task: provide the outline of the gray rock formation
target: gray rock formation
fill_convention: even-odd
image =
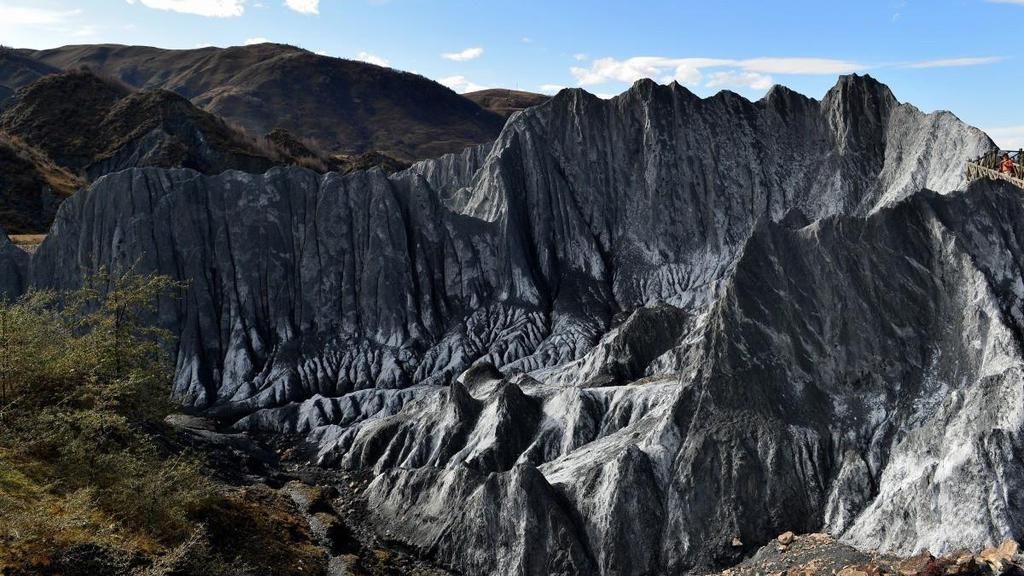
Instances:
[[[29,262],[29,255],[23,250],[14,245],[3,230],[0,230],[0,300],[12,300],[22,294],[25,289],[28,278]]]
[[[513,115],[497,141],[387,176],[378,170],[323,177],[298,169],[202,176],[190,171],[143,169],[110,174],[64,204],[50,236],[31,261],[34,284],[65,288],[101,265],[171,274],[192,284],[184,300],[163,302],[159,319],[178,334],[175,393],[184,402],[248,429],[307,434],[318,444],[323,465],[375,470],[377,477],[365,492],[379,529],[467,574],[645,574],[694,570],[739,561],[738,537],[752,550],[786,528],[805,533],[825,527],[859,545],[913,553],[1020,537],[1022,397],[1020,229],[1024,207],[1019,191],[984,182],[964,193],[963,162],[994,147],[989,138],[947,113],[923,114],[868,77],[845,77],[819,102],[778,87],[756,103],[727,92],[702,100],[680,87],[644,81],[609,102],[580,91],[564,91],[544,105]]]

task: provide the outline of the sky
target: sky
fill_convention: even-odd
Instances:
[[[270,41],[296,45],[329,56],[362,60],[419,73],[461,92],[494,86],[554,94],[562,87],[581,87],[604,98],[622,92],[636,80],[647,76],[663,83],[677,81],[703,97],[728,89],[752,99],[760,98],[775,83],[819,99],[843,73],[868,73],[889,85],[899,99],[927,111],[949,110],[967,122],[986,130],[1003,148],[1024,148],[1024,43],[1024,0],[698,0],[519,0],[510,3],[487,0],[0,0],[0,45],[28,48],[47,48],[70,44],[103,43],[135,44],[180,49]]]

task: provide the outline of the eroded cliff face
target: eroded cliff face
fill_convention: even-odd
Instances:
[[[25,289],[28,278],[28,271],[29,257],[27,253],[13,244],[5,233],[0,229],[0,300],[13,300],[22,294]]]
[[[902,551],[987,543],[1021,533],[1021,393],[1019,227],[1024,210],[1018,191],[986,183],[964,192],[963,162],[994,147],[985,135],[945,113],[927,115],[896,101],[887,88],[866,77],[845,77],[820,103],[779,87],[754,104],[728,92],[702,101],[681,87],[642,82],[610,101],[572,90],[512,117],[496,143],[420,164],[390,177],[377,171],[321,176],[299,169],[203,176],[190,171],[142,169],[108,175],[64,204],[49,238],[32,260],[32,280],[37,286],[70,286],[101,265],[167,273],[192,283],[185,299],[163,303],[159,319],[178,333],[175,392],[185,403],[232,420],[241,429],[304,433],[318,444],[323,465],[376,470],[366,494],[380,529],[469,574],[642,574],[696,569],[734,562],[744,553],[733,537],[754,548],[784,529],[809,531],[825,527],[860,545]]]

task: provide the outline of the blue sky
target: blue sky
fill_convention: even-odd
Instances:
[[[1024,147],[1024,76],[1021,37],[1024,33],[1024,0],[866,0],[860,1],[672,0],[519,0],[511,3],[482,0],[0,0],[0,43],[18,47],[44,48],[68,44],[105,42],[183,48],[236,45],[263,39],[293,44],[332,56],[363,59],[418,73],[438,80],[461,92],[480,87],[506,87],[550,93],[564,86],[581,86],[601,96],[619,93],[637,78],[648,76],[664,83],[675,79],[704,96],[727,88],[756,100],[773,83],[784,84],[813,97],[821,97],[840,73],[867,72],[890,85],[898,97],[925,110],[945,109],[986,130],[1004,147]]]

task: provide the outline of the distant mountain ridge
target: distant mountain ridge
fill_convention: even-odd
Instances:
[[[0,47],[0,106],[6,98],[13,95],[17,89],[27,85],[44,76],[59,73],[60,69],[55,68],[11,49]]]
[[[531,107],[542,104],[550,99],[548,95],[509,89],[487,89],[478,91],[464,93],[463,96],[475,102],[482,107],[507,117],[513,113]]]
[[[20,89],[6,100],[0,119],[0,226],[10,233],[41,233],[47,230],[61,201],[87,182],[122,169],[145,166],[190,168],[213,175],[230,169],[262,173],[276,165],[300,164],[326,170],[322,160],[312,150],[296,157],[267,139],[246,135],[213,114],[200,109],[181,96],[165,90],[136,91],[130,87],[83,70],[44,75]]]
[[[70,46],[42,51],[0,48],[0,130],[6,134],[3,140],[4,168],[19,173],[6,179],[0,210],[0,226],[12,232],[44,233],[61,200],[75,190],[76,177],[83,183],[112,171],[141,166],[184,167],[211,174],[230,169],[259,173],[276,165],[297,164],[323,171],[345,172],[379,166],[388,173],[406,168],[411,161],[440,155],[494,140],[505,121],[502,115],[486,109],[426,78],[374,65],[320,56],[292,46],[265,44],[253,46],[181,50],[109,45]],[[56,182],[65,187],[58,189],[46,184]]]
[[[79,45],[39,51],[17,50],[6,58],[20,70],[7,87],[17,89],[21,78],[31,79],[31,65],[71,71],[84,66],[101,75],[117,79],[135,88],[171,90],[201,107],[259,135],[279,127],[317,142],[324,150],[350,155],[379,151],[404,161],[430,158],[493,140],[504,124],[504,117],[481,107],[441,85],[422,76],[362,62],[322,56],[293,46],[267,43],[240,47],[179,50],[117,45]]]

